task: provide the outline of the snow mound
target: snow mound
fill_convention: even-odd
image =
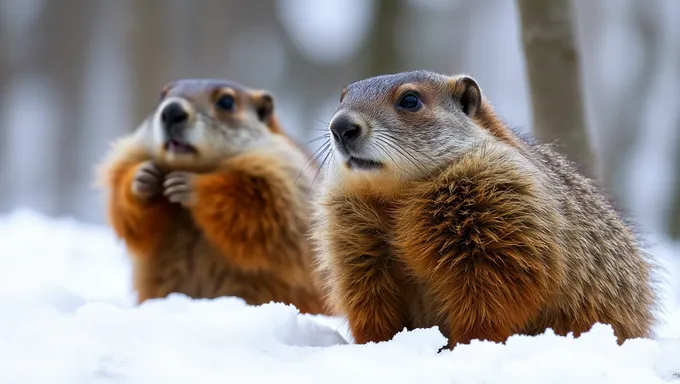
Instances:
[[[17,211],[0,219],[0,383],[7,383],[239,383],[291,382],[298,383],[505,383],[680,383],[680,343],[680,313],[675,289],[669,289],[666,303],[671,306],[656,340],[630,340],[619,347],[610,326],[599,324],[579,338],[557,336],[549,330],[539,337],[513,336],[504,344],[477,341],[438,353],[447,341],[436,328],[402,332],[386,343],[353,345],[342,319],[299,314],[294,307],[276,303],[250,307],[239,299],[192,300],[179,294],[135,306],[129,280],[129,269],[123,248],[106,227],[91,226],[64,219],[50,219],[29,211]],[[676,272],[674,261],[668,255],[667,267]],[[667,254],[672,256],[674,248],[669,246]]]

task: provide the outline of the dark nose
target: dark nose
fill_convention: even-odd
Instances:
[[[162,122],[166,129],[170,129],[172,127],[185,122],[188,120],[188,114],[186,110],[178,103],[171,103],[164,107],[163,111],[161,113],[161,118]]]
[[[345,114],[334,119],[330,127],[330,130],[334,137],[336,141],[341,142],[344,146],[355,140],[360,136],[361,132],[361,127],[355,120]]]

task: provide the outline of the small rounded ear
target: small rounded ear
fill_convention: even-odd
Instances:
[[[258,117],[261,121],[267,125],[270,124],[273,117],[274,111],[274,103],[273,96],[269,92],[263,91],[253,92],[252,100],[254,107]]]
[[[482,103],[482,96],[480,87],[474,78],[466,75],[460,75],[451,77],[450,81],[451,95],[461,106],[463,112],[468,116],[473,117],[479,109]]]
[[[347,87],[345,87],[347,86],[343,87],[341,91],[340,102],[342,102],[342,100],[343,100],[345,96],[347,91]]]
[[[161,100],[162,101],[167,95],[169,91],[173,86],[175,84],[172,82],[171,82],[164,84],[164,85],[161,90],[159,96],[159,100]]]

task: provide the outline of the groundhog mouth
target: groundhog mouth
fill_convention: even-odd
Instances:
[[[197,150],[191,145],[185,142],[175,139],[168,139],[165,144],[165,150],[169,152],[181,154],[196,154]]]
[[[354,168],[364,170],[373,170],[382,168],[383,164],[379,162],[373,160],[367,159],[363,159],[351,156],[345,162],[346,166],[350,169]]]

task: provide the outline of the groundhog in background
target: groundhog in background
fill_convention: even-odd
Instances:
[[[421,70],[366,79],[348,85],[343,91],[340,105],[329,125],[334,152],[314,218],[314,238],[319,254],[320,273],[325,277],[331,305],[337,313],[345,315],[356,343],[386,341],[401,330],[437,326],[449,339],[449,347],[475,339],[503,342],[512,334],[539,334],[549,327],[562,336],[572,331],[576,337],[597,322],[611,324],[620,343],[627,338],[650,337],[657,298],[653,285],[656,267],[642,248],[640,242],[598,188],[561,155],[512,131],[498,119],[474,78],[467,76],[450,77]]]
[[[213,80],[180,80],[166,86],[157,109],[131,134],[115,142],[100,170],[101,179],[108,190],[108,218],[115,232],[125,243],[133,259],[134,283],[140,303],[146,299],[164,297],[173,292],[182,293],[194,298],[213,298],[221,296],[237,296],[254,306],[272,301],[294,304],[302,313],[323,313],[323,301],[314,281],[312,248],[309,238],[309,209],[307,199],[314,172],[304,172],[307,156],[284,133],[275,119],[273,96],[265,91],[255,91],[233,82]]]

